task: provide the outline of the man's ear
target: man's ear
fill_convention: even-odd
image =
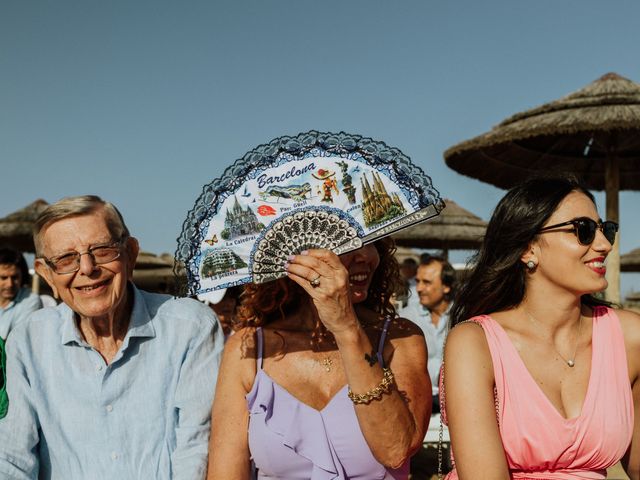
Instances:
[[[50,268],[42,258],[36,258],[34,263],[34,267],[37,274],[44,279],[52,290],[55,298],[59,298],[58,293],[53,281],[53,273]]]
[[[124,248],[126,249],[127,257],[127,279],[131,281],[133,277],[133,272],[139,251],[139,244],[138,240],[134,237],[128,237],[125,244]]]

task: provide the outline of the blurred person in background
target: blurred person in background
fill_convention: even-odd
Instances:
[[[30,287],[31,276],[23,255],[18,251],[8,248],[0,248],[0,338],[6,339],[10,331],[20,322],[27,318],[29,314],[43,307],[39,296],[31,292]]]
[[[424,333],[428,354],[428,368],[432,386],[432,413],[440,412],[439,391],[439,374],[443,356],[444,344],[448,330],[451,301],[455,292],[456,277],[454,268],[447,260],[440,256],[430,255],[422,255],[415,278],[417,297],[419,301],[418,305],[409,305],[400,311],[399,315],[410,320],[420,327]]]

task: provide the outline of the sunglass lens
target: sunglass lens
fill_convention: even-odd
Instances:
[[[618,231],[618,226],[615,222],[609,221],[605,221],[602,225],[602,230],[605,237],[612,246],[615,240],[617,229]]]
[[[590,219],[585,218],[577,221],[576,225],[578,241],[584,245],[590,245],[593,241],[595,237],[595,233],[598,226],[596,222]]]

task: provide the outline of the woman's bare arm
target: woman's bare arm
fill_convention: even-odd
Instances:
[[[634,403],[634,425],[631,443],[622,461],[623,466],[627,474],[631,480],[640,480],[640,314],[628,311],[618,310],[616,311],[622,327],[625,340],[625,346]]]
[[[208,480],[250,480],[250,466],[248,440],[248,423],[249,415],[245,397],[250,389],[256,370],[254,348],[254,337],[252,329],[244,329],[237,332],[228,339],[225,347],[217,383],[215,398],[212,411],[211,436],[209,446]]]
[[[428,425],[431,401],[431,387],[426,362],[427,356],[425,342],[417,327],[411,327],[407,320],[397,320],[396,327],[402,324],[406,327],[403,335],[395,326],[390,336],[394,350],[389,366],[395,377],[395,388],[367,404],[356,404],[355,409],[360,427],[375,458],[383,465],[394,468],[401,466],[421,445]],[[339,350],[348,385],[355,394],[364,394],[371,391],[380,384],[383,378],[383,368],[375,359],[375,350],[367,334],[361,325],[351,301],[349,273],[335,254],[326,250],[310,250],[307,254],[295,256],[288,266],[288,275],[310,295],[320,320],[333,335]],[[321,279],[315,287],[309,281],[316,278]]]
[[[391,358],[387,365],[395,376],[395,386],[389,394],[383,394],[380,400],[375,400],[368,404],[354,405],[360,427],[367,442],[377,460],[386,466],[396,468],[402,465],[422,444],[427,429],[431,411],[431,382],[428,374],[426,345],[418,327],[404,319],[396,319],[389,335],[392,352]],[[371,358],[374,354],[369,340],[363,332],[354,332],[353,338],[348,339],[342,338],[338,342],[348,383],[354,393],[361,394],[369,391],[380,383],[383,373],[379,364],[370,365],[366,357]]]
[[[493,366],[490,353],[482,327],[473,323],[464,323],[451,330],[447,340],[444,357],[444,387],[447,416],[452,448],[455,456],[456,468],[460,480],[508,480],[509,476],[507,463],[497,423],[494,394],[494,379]]]

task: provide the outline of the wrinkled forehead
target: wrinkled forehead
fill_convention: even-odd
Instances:
[[[109,229],[105,213],[101,209],[90,213],[70,216],[61,219],[57,219],[47,224],[41,231],[42,245],[45,252],[50,253],[85,248],[94,244],[108,242],[113,240],[112,235]]]

